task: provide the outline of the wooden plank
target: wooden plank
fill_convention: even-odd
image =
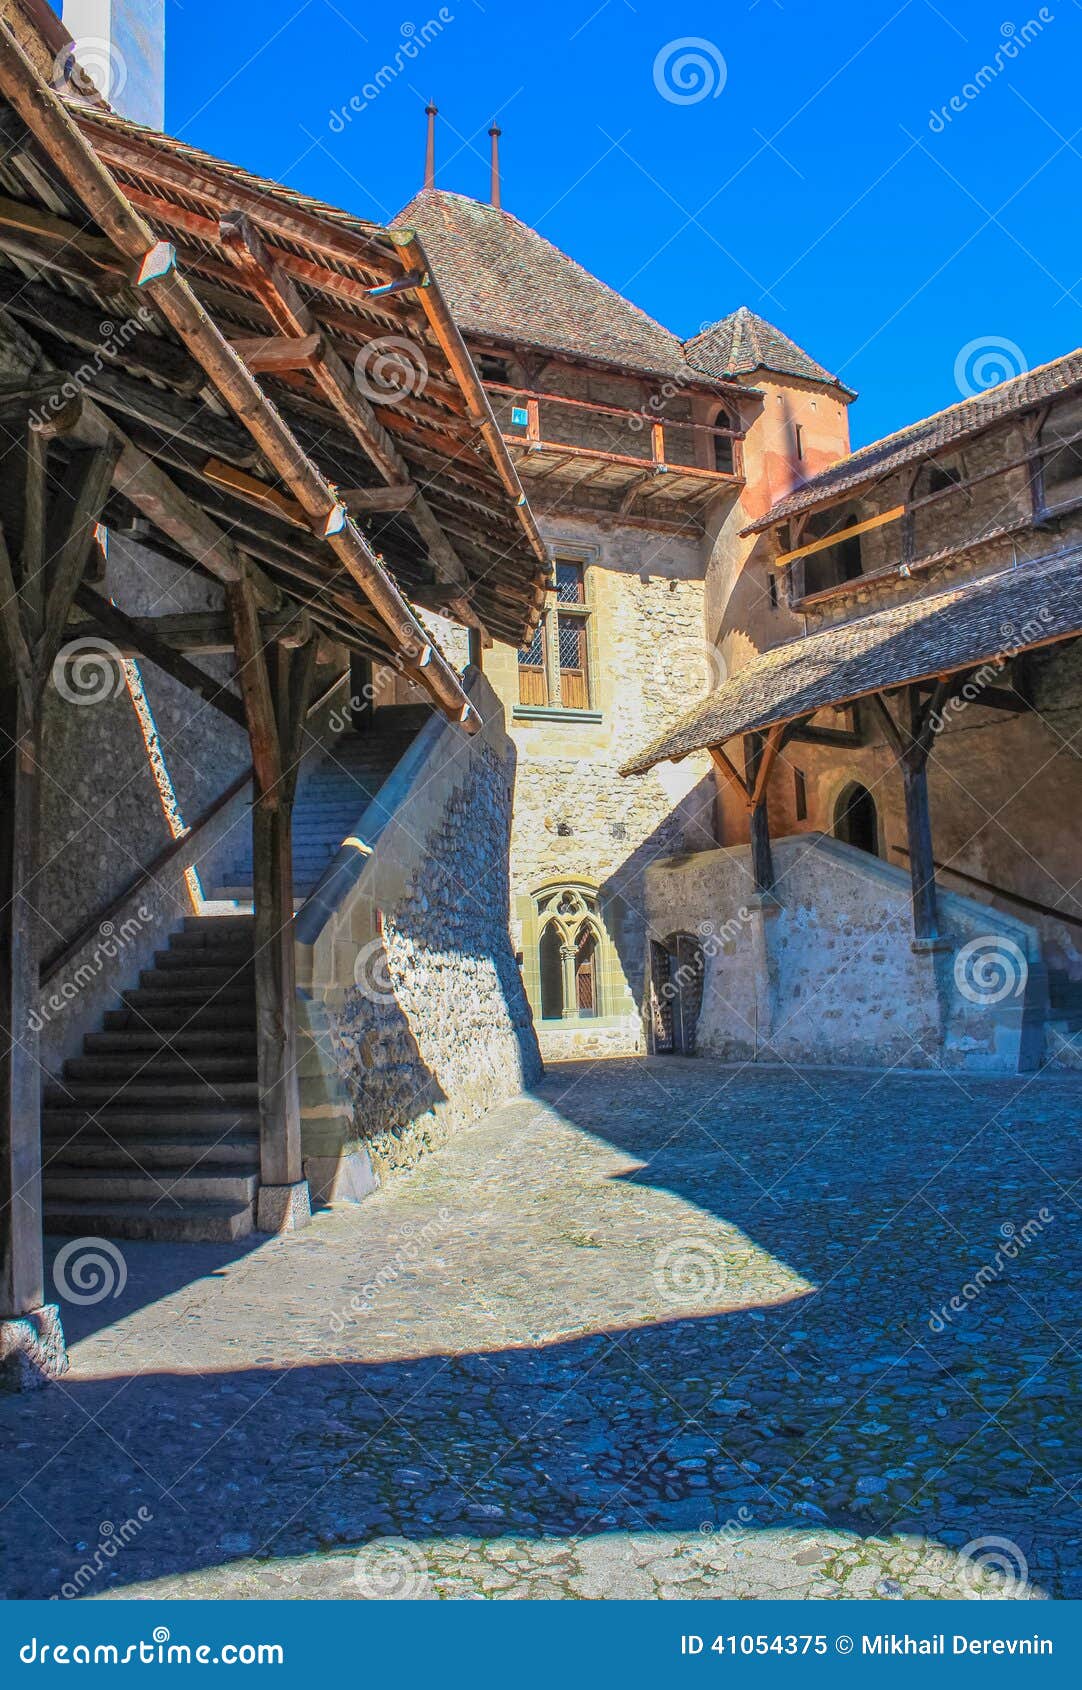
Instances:
[[[740,774],[721,745],[713,745],[707,748],[711,757],[720,773],[739,793],[746,806],[751,804],[751,795],[745,779]]]
[[[271,336],[233,340],[234,347],[251,371],[273,374],[285,371],[308,370],[314,360],[322,355],[325,342],[321,332],[314,332],[301,336]]]
[[[417,485],[411,481],[382,487],[366,488],[339,489],[339,496],[352,516],[370,513],[395,512],[407,509],[418,493]]]
[[[241,213],[222,218],[220,235],[229,253],[277,325],[285,334],[304,335],[316,330],[316,319],[294,284],[269,253],[253,223]],[[376,415],[376,410],[359,389],[351,371],[333,349],[325,345],[322,357],[313,363],[310,372],[319,389],[341,417],[385,480],[392,485],[411,482],[411,473],[394,440]],[[434,565],[444,579],[466,584],[468,578],[464,565],[436,519],[420,489],[411,503],[410,516],[429,552]],[[397,427],[406,431],[406,418],[397,414]],[[438,446],[446,453],[446,439]]]
[[[839,530],[834,533],[778,555],[773,562],[780,566],[844,542],[863,533],[902,519],[906,513],[906,507],[903,503],[873,517]]]
[[[212,456],[203,466],[203,474],[211,481],[230,490],[273,515],[278,516],[310,533],[311,527],[303,508],[293,499],[256,478]]]
[[[21,274],[0,273],[0,305],[35,331],[100,357],[136,376],[151,376],[167,383],[175,394],[190,398],[206,384],[206,375],[184,350],[155,332],[152,317],[145,322],[135,316],[121,322],[112,338],[104,335],[103,326],[108,320],[104,312],[86,307],[67,293],[41,283],[28,282]]]
[[[59,493],[54,497],[53,510],[63,534],[55,536],[52,523],[49,530],[50,552],[48,567],[49,577],[42,635],[35,655],[38,687],[44,687],[52,667],[70,611],[75,591],[83,575],[119,452],[119,443],[111,440],[104,448],[85,448],[75,455],[66,483],[67,501],[62,504]]]

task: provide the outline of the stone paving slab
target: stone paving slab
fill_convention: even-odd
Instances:
[[[1016,1598],[1082,1596],[1078,1320],[1081,1079],[1070,1074],[1012,1080],[753,1071],[679,1059],[566,1065],[365,1202],[319,1214],[304,1233],[232,1246],[123,1244],[102,1256],[103,1300],[65,1268],[72,1369],[60,1385],[34,1397],[0,1399],[0,1587],[6,1595],[161,1598],[221,1596],[519,1598],[854,1596]]]

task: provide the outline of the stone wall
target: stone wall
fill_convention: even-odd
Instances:
[[[306,1172],[317,1196],[340,1190],[344,1173],[356,1190],[358,1163],[370,1163],[380,1176],[405,1165],[539,1078],[541,1065],[527,1003],[508,937],[508,851],[515,760],[498,701],[480,672],[471,671],[467,689],[485,724],[472,738],[442,718],[432,717],[357,828],[372,854],[361,858],[348,852],[298,915],[298,958],[305,1040],[301,1070]]]
[[[648,916],[653,930],[695,934],[706,958],[695,1053],[723,1060],[924,1068],[943,1067],[1012,1073],[1039,1061],[1047,993],[1039,937],[1033,928],[963,897],[942,894],[940,913],[946,948],[917,952],[912,945],[909,874],[831,839],[815,835],[779,841],[775,848],[776,902],[754,898],[748,849],[733,847],[656,864],[647,873]],[[1011,988],[995,999],[1004,980]]]
[[[518,706],[517,654],[502,646],[485,655],[485,669],[506,707],[518,757],[511,849],[511,912],[515,950],[522,951],[535,892],[555,880],[585,881],[598,888],[610,945],[611,990],[603,1024],[538,1025],[546,1060],[574,1054],[633,1053],[642,1049],[641,988],[645,942],[642,877],[653,858],[714,843],[714,792],[705,755],[662,767],[642,779],[624,780],[618,772],[624,760],[707,690],[715,673],[703,626],[703,553],[696,540],[566,519],[541,525],[556,555],[564,547],[586,561],[586,592],[592,607],[593,711],[538,715]]]

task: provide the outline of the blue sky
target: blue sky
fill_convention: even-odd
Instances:
[[[495,111],[503,129],[504,205],[678,333],[687,335],[743,302],[764,313],[863,395],[851,416],[857,444],[959,398],[959,385],[1039,363],[1082,343],[1082,241],[1079,236],[1082,141],[1076,89],[1082,52],[1080,0],[996,0],[735,0],[727,6],[623,0],[412,0],[391,6],[320,0],[168,0],[167,125],[176,135],[369,217],[389,218],[421,184],[426,97],[440,104],[438,185],[486,197],[488,126]],[[669,65],[679,40],[692,37],[717,93],[678,104]],[[331,119],[389,63],[397,72],[346,124]],[[970,345],[968,376],[955,370],[960,352]]]

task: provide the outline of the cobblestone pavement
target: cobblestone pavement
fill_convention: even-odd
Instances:
[[[306,1232],[245,1247],[124,1245],[121,1296],[65,1308],[74,1366],[60,1387],[0,1403],[0,1583],[8,1596],[749,1596],[1082,1596],[1078,1328],[1080,1079],[1064,1076],[1010,1081],[734,1070],[710,1063],[672,1060],[565,1066],[366,1202],[320,1215]]]

